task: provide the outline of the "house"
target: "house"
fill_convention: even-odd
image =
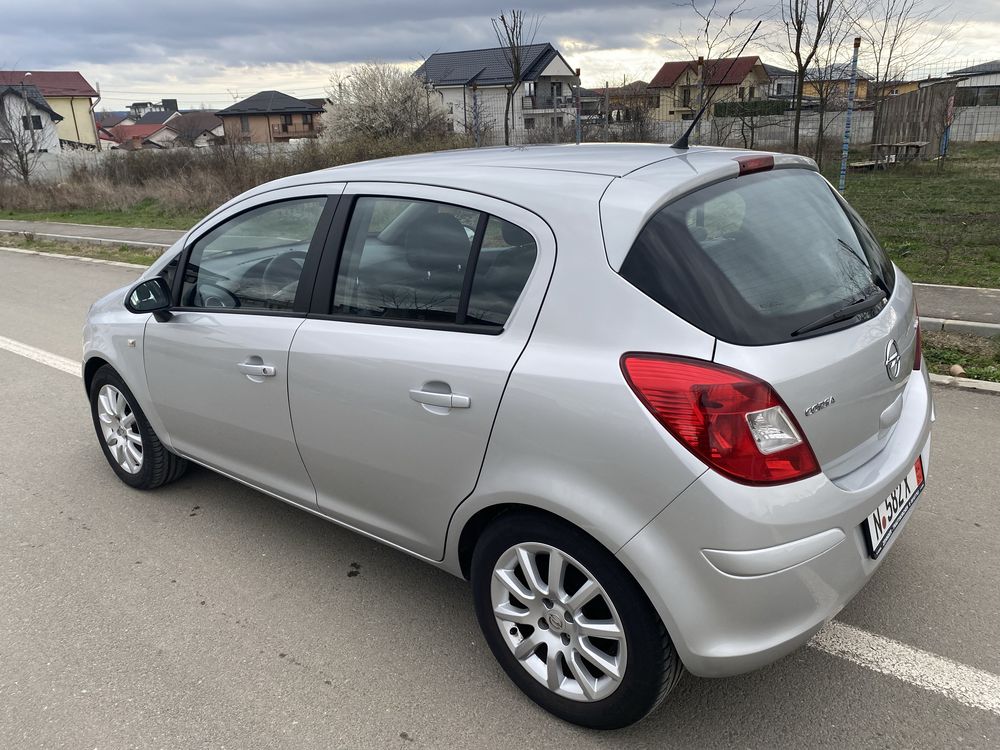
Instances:
[[[504,48],[492,48],[431,54],[414,73],[436,91],[448,113],[453,131],[463,133],[472,132],[478,122],[481,132],[492,131],[494,140],[502,139],[507,92],[505,88],[513,83],[511,67]],[[571,68],[561,54],[548,42],[522,46],[522,80],[514,94],[510,123],[513,131],[558,127],[569,123],[575,116],[575,103],[573,87],[580,84],[578,72]]]
[[[949,77],[963,79],[958,81],[955,102],[955,106],[1000,106],[1000,59],[947,73]]]
[[[656,119],[663,121],[691,120],[701,106],[701,92],[705,87],[704,97],[708,97],[708,89],[715,89],[712,102],[717,103],[728,101],[750,101],[766,98],[770,79],[760,58],[756,56],[666,62],[649,83],[648,89],[659,93],[659,98]],[[706,117],[710,117],[712,112],[706,112]]]
[[[795,96],[797,79],[797,71],[765,63],[764,62],[763,67],[768,76],[769,80],[767,91],[767,98],[774,99],[793,100]]]
[[[0,85],[0,149],[11,150],[22,154],[60,151],[60,139],[58,133],[58,123],[64,118],[49,105],[35,85]]]
[[[811,69],[807,72],[803,86],[803,97],[817,100],[826,99],[828,109],[843,107],[846,103],[848,97],[852,67],[850,63],[837,63],[826,66]],[[856,72],[855,103],[865,103],[874,92],[874,89],[870,90],[870,75],[859,67]]]
[[[637,112],[650,112],[657,109],[659,105],[659,92],[648,90],[648,82],[637,80],[620,86],[596,89],[596,93],[603,98],[607,97],[607,108],[611,121],[630,121]]]
[[[223,121],[212,112],[206,111],[194,111],[180,114],[166,122],[164,128],[148,138],[162,147],[190,147],[201,148],[222,143],[225,135]]]
[[[155,149],[165,147],[152,138],[166,127],[161,124],[135,124],[133,125],[119,125],[104,130],[110,135],[115,143],[109,147],[124,150]]]
[[[301,138],[316,138],[319,131],[317,119],[324,112],[323,107],[306,102],[278,91],[261,91],[214,114],[222,120],[226,140],[232,142],[261,143],[279,143]]]
[[[60,116],[56,126],[58,137],[64,146],[98,149],[98,136],[93,111],[100,97],[98,92],[76,71],[0,71],[0,86],[19,86],[23,81],[36,87],[50,108]]]
[[[116,112],[108,111],[102,111],[100,112],[95,112],[94,118],[99,132],[101,128],[110,128],[119,125],[130,125],[135,124],[135,120],[130,116],[128,112],[120,111]]]
[[[162,99],[159,103],[153,102],[135,102],[130,105],[129,110],[130,117],[137,122],[150,112],[178,112],[178,103],[176,99]],[[150,121],[143,124],[153,124]]]

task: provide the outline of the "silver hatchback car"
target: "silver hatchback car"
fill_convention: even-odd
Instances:
[[[595,728],[624,727],[656,708],[686,669],[700,676],[733,675],[765,665],[802,645],[864,586],[898,536],[925,484],[933,411],[911,283],[887,258],[861,219],[803,157],[726,149],[596,145],[463,151],[361,163],[280,180],[238,196],[193,228],[131,287],[108,294],[91,308],[84,334],[84,378],[98,438],[112,470],[131,487],[149,490],[179,477],[190,460],[471,580],[476,611],[486,641],[508,675],[533,700],[564,720]]]

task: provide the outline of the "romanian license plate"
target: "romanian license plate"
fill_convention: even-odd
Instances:
[[[877,559],[890,538],[914,503],[924,487],[924,477],[921,458],[919,456],[908,474],[866,520],[862,525],[871,559]]]

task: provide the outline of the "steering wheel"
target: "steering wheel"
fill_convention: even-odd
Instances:
[[[193,304],[197,307],[221,309],[228,309],[240,307],[240,299],[230,291],[220,286],[214,284],[206,283],[198,285],[196,294]]]
[[[301,276],[302,266],[298,261],[304,261],[307,255],[306,251],[295,250],[280,254],[268,261],[261,274],[261,281],[263,289],[267,298],[272,299],[292,284],[296,284]]]

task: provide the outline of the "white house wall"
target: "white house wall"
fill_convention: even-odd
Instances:
[[[27,102],[20,96],[9,93],[4,97],[4,109],[11,124],[15,128],[21,128],[22,122],[21,118],[26,114],[41,117],[42,129],[33,131],[37,150],[52,152],[60,151],[60,143],[55,123],[53,122],[49,113],[36,107],[29,101]],[[31,137],[30,131],[20,130],[27,137]]]

